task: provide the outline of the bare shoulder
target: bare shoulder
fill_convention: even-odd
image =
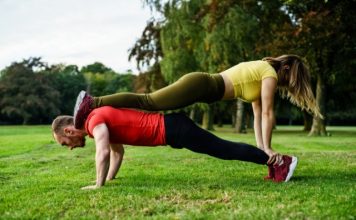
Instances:
[[[276,91],[277,85],[277,80],[275,78],[271,77],[268,77],[262,80],[262,92],[270,92],[274,93]]]

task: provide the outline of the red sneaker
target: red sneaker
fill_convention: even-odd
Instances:
[[[81,91],[78,96],[77,99],[74,109],[74,124],[75,128],[79,129],[83,128],[85,121],[87,117],[93,109],[92,108],[93,98],[84,91]]]
[[[273,180],[275,173],[274,175],[274,170],[273,165],[268,165],[268,175],[264,177],[264,180]]]
[[[278,165],[273,165],[275,173],[273,181],[278,182],[288,182],[292,176],[295,169],[297,165],[297,157],[292,156],[292,157],[285,155],[283,155],[282,158],[282,163]]]

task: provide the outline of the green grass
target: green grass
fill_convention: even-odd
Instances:
[[[262,181],[267,171],[266,167],[238,161],[225,161],[194,153],[187,150],[177,150],[167,147],[147,148],[130,146],[126,148],[125,159],[117,179],[106,184],[103,188],[93,191],[84,191],[79,188],[88,185],[95,179],[94,158],[95,151],[93,142],[89,140],[87,148],[70,151],[54,143],[48,126],[0,126],[0,219],[140,219],[144,218],[153,219],[356,219],[356,127],[330,127],[331,137],[306,137],[299,127],[278,127],[273,136],[273,145],[278,151],[298,156],[300,161],[294,176],[289,183],[278,184]],[[229,127],[217,130],[217,135],[227,139],[254,144],[253,132],[241,135],[231,133]]]

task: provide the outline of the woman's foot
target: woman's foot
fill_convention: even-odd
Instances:
[[[93,97],[88,94],[84,91],[81,91],[78,95],[76,103],[74,109],[74,114],[73,112],[74,120],[74,125],[76,129],[80,129],[83,128],[85,121],[88,116],[93,109],[92,106],[93,101]]]
[[[274,178],[274,174],[275,176],[274,171],[273,165],[268,165],[268,175],[264,177],[264,180],[273,180]]]
[[[282,163],[277,165],[275,165],[273,166],[274,172],[274,177],[273,181],[278,182],[288,182],[292,176],[297,165],[298,160],[297,157],[292,156],[292,157],[285,155],[283,155],[282,158]]]

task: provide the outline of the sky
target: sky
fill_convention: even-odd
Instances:
[[[132,47],[141,34],[147,22],[151,17],[151,13],[148,7],[144,8],[141,0],[27,0],[0,0],[0,70],[5,68],[15,61],[21,61],[30,57],[42,57],[42,61],[46,62],[50,65],[54,64],[63,63],[67,65],[74,64],[80,67],[96,62],[100,62],[118,72],[125,72],[130,69],[134,72],[137,72],[135,61],[128,62],[128,49]]]

